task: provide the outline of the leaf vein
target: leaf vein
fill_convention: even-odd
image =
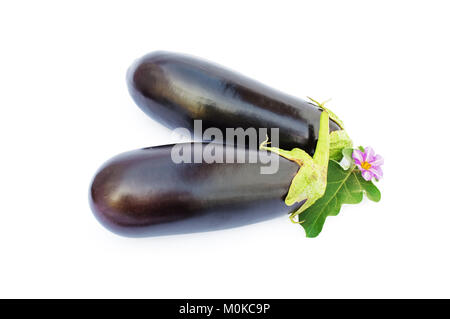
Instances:
[[[345,183],[345,182],[353,172],[350,168],[349,171],[344,179],[342,179],[343,183],[336,190],[328,201],[324,203],[324,207],[327,207],[330,202],[334,199],[336,195]],[[324,208],[320,209],[317,215],[313,220],[312,225],[315,225],[317,222],[318,218],[322,215]],[[337,204],[339,203],[336,197]],[[338,204],[337,206],[339,206]],[[310,208],[312,208],[311,206]]]

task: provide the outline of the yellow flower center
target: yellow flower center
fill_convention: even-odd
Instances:
[[[372,165],[369,163],[365,161],[361,163],[361,167],[366,170],[369,170],[370,169]]]

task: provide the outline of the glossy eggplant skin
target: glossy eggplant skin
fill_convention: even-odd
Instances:
[[[297,164],[280,157],[278,170],[275,174],[265,175],[260,172],[260,166],[268,166],[259,160],[255,163],[200,163],[173,163],[171,156],[172,144],[127,152],[119,155],[106,162],[99,170],[92,181],[89,194],[91,208],[95,216],[106,228],[121,235],[135,237],[167,235],[210,231],[246,225],[285,215],[301,206],[285,206],[284,199],[292,180],[299,168]],[[185,143],[194,153],[200,151],[194,145],[201,145],[200,152],[207,143]],[[243,150],[248,154],[254,150]]]
[[[220,128],[224,135],[226,128],[279,128],[279,147],[286,149],[298,147],[313,155],[317,142],[319,125],[320,111],[318,107],[310,103],[280,92],[239,74],[225,69],[215,64],[189,56],[166,52],[153,52],[137,60],[129,69],[127,75],[127,80],[129,91],[137,105],[147,114],[172,129],[180,127],[186,128],[193,132],[193,126],[194,120],[202,120],[203,131],[210,127]],[[339,126],[335,122],[330,120],[330,131],[338,130]]]

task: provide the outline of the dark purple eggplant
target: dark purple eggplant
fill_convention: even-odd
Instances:
[[[270,128],[279,128],[279,146],[284,149],[290,149],[298,147],[313,155],[318,137],[320,110],[316,105],[277,91],[253,80],[209,62],[188,56],[165,52],[155,52],[144,56],[135,62],[128,70],[127,79],[130,94],[141,109],[147,114],[172,129],[180,127],[187,128],[193,133],[193,126],[194,120],[202,120],[203,130],[212,127],[219,128],[225,136],[225,128],[268,128],[270,137]],[[339,126],[335,122],[330,120],[330,131],[338,130]],[[266,137],[260,136],[260,141]]]
[[[250,224],[287,214],[299,208],[301,204],[289,207],[285,205],[284,200],[292,180],[300,167],[293,162],[278,156],[278,169],[275,174],[267,175],[261,174],[260,168],[269,165],[260,159],[254,163],[249,163],[248,159],[252,152],[263,152],[248,149],[243,151],[247,159],[244,163],[173,163],[171,156],[172,144],[122,153],[106,162],[99,170],[93,179],[90,190],[90,204],[95,215],[102,224],[114,232],[128,236],[151,236],[177,234],[217,230]],[[202,151],[207,143],[186,143],[193,155]]]

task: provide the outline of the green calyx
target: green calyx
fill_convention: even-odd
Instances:
[[[295,148],[290,151],[268,147],[267,141],[260,145],[261,149],[273,152],[297,163],[301,167],[292,181],[284,203],[289,206],[304,201],[301,207],[290,215],[291,222],[300,223],[304,229],[307,237],[315,237],[321,232],[327,216],[337,216],[343,204],[356,204],[362,201],[364,193],[369,200],[377,202],[382,198],[380,192],[373,182],[364,179],[352,156],[354,151],[352,142],[343,127],[342,121],[328,109],[323,106],[325,102],[321,103],[311,99],[323,111],[320,118],[319,137],[313,158],[301,149]],[[329,132],[329,122],[330,118],[341,126],[341,130]],[[295,220],[295,217],[302,213],[302,219]],[[358,148],[364,153],[364,148]]]
[[[335,131],[329,134],[329,122],[330,118],[343,128],[343,124],[336,115],[323,106],[326,102],[320,103],[310,98],[322,111],[320,119],[319,134],[316,149],[313,157],[299,148],[295,148],[289,151],[267,146],[269,144],[267,140],[260,145],[260,149],[270,151],[297,163],[300,167],[299,171],[293,179],[285,200],[286,205],[290,206],[300,202],[305,201],[301,207],[290,215],[291,221],[295,223],[301,223],[301,221],[296,221],[295,217],[305,211],[324,195],[327,187],[328,164],[330,160],[340,161],[342,158],[342,150],[352,146],[352,141],[344,130]]]

